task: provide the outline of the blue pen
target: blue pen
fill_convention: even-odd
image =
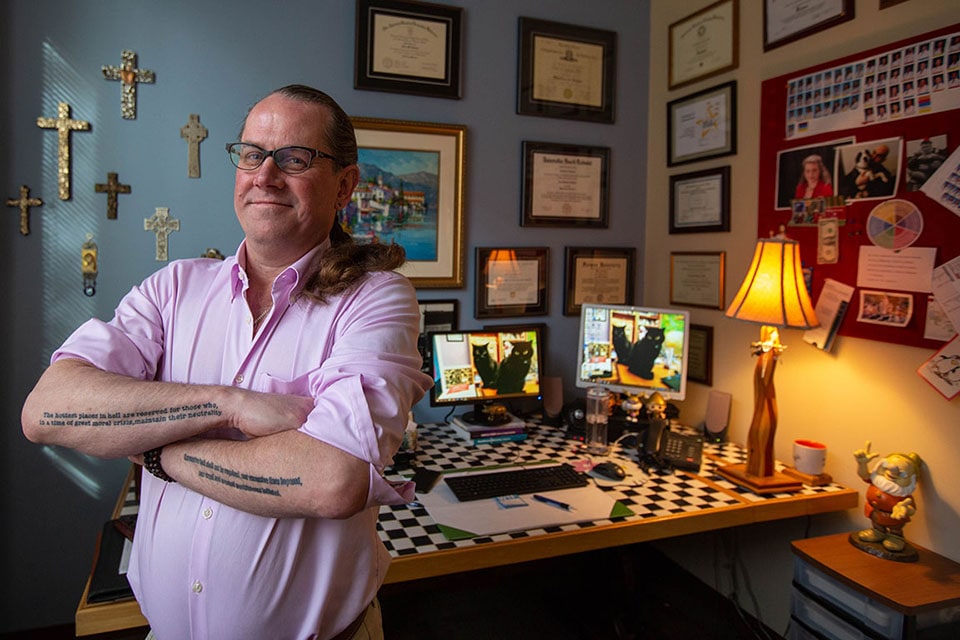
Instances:
[[[532,497],[536,500],[555,507],[565,510],[570,511],[574,509],[569,504],[552,499],[548,497],[537,494],[534,494]]]

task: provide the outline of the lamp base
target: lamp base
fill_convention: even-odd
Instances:
[[[794,492],[801,490],[803,485],[802,481],[779,472],[775,472],[770,476],[759,476],[748,473],[746,469],[746,464],[725,465],[716,469],[717,474],[739,486],[759,495]]]

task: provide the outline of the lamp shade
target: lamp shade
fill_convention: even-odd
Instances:
[[[780,238],[758,239],[752,262],[740,288],[726,312],[726,316],[745,321],[780,327],[811,328],[819,325],[803,279],[798,241]]]

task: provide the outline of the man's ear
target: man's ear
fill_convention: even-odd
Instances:
[[[342,169],[338,186],[338,201],[344,203],[344,207],[352,196],[352,194],[359,182],[360,176],[359,167],[355,164]]]

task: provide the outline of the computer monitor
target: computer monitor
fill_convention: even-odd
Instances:
[[[603,386],[615,392],[647,396],[657,391],[667,400],[682,400],[685,396],[688,361],[689,331],[689,311],[662,309],[588,303],[582,305],[578,350],[576,387]]]
[[[463,420],[473,424],[498,424],[509,421],[513,416],[499,417],[504,413],[503,401],[541,397],[542,335],[539,327],[512,326],[504,329],[485,329],[438,332],[430,334],[434,386],[431,391],[430,402],[432,406],[474,405],[474,410],[459,417]]]

